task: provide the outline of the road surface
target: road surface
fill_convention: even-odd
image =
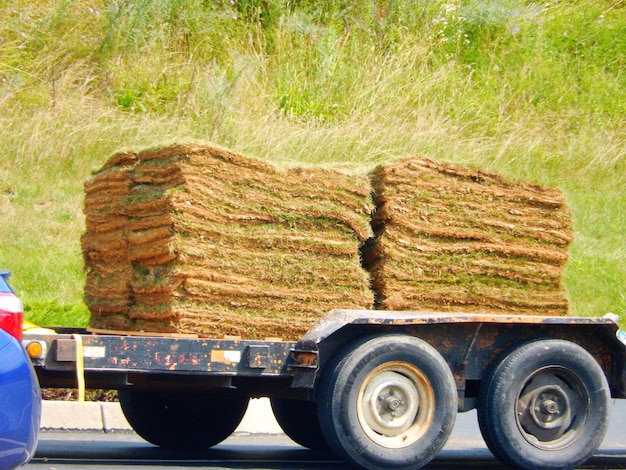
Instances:
[[[42,432],[35,458],[24,468],[34,470],[60,470],[79,469],[102,470],[131,469],[136,470],[162,468],[167,470],[197,468],[222,469],[346,469],[346,464],[336,459],[333,455],[310,451],[295,444],[283,434],[262,434],[236,433],[221,444],[203,452],[177,452],[164,450],[147,443],[131,432],[54,432]],[[475,412],[459,414],[454,431],[445,447],[425,469],[456,469],[460,468],[501,469],[509,468],[495,460],[482,439],[477,425]],[[626,400],[615,400],[608,436],[594,457],[582,468],[605,469],[626,469]]]

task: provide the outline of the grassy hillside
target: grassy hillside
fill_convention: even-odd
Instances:
[[[563,189],[574,216],[575,236],[564,280],[571,299],[571,314],[598,316],[612,310],[626,320],[626,5],[620,0],[593,0],[534,2],[509,0],[419,1],[234,0],[230,1],[155,0],[147,3],[128,0],[16,0],[0,3],[0,212],[0,267],[7,268],[32,320],[48,324],[86,325],[89,315],[81,300],[84,278],[79,239],[84,230],[82,182],[115,151],[191,142],[211,142],[244,154],[281,164],[330,166],[360,173],[409,154],[482,167],[515,178]]]

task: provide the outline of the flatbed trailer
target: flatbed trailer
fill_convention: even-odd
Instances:
[[[147,441],[163,447],[186,449],[208,448],[229,437],[242,419],[250,397],[269,396],[276,419],[287,435],[300,444],[315,449],[329,448],[345,460],[367,469],[419,468],[433,459],[448,439],[457,414],[476,408],[481,432],[490,450],[505,464],[518,468],[574,468],[589,458],[601,443],[608,425],[612,398],[626,398],[626,345],[617,338],[618,326],[611,318],[589,318],[354,310],[333,310],[297,341],[258,340],[102,332],[61,327],[44,333],[24,333],[24,346],[29,351],[42,387],[76,387],[118,389],[121,407],[132,428]]]

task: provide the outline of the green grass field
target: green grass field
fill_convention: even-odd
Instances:
[[[87,325],[89,314],[82,301],[84,278],[79,236],[84,232],[83,183],[115,151],[193,142],[217,144],[242,154],[284,165],[317,165],[364,173],[378,164],[413,155],[480,167],[514,178],[562,188],[573,213],[575,236],[564,278],[574,316],[598,316],[612,311],[626,321],[626,6],[622,0],[593,0],[534,2],[509,0],[417,1],[234,0],[228,1],[157,0],[143,4],[129,0],[41,1],[0,2],[0,225],[0,267],[13,271],[12,283],[25,302],[27,318],[40,324]]]

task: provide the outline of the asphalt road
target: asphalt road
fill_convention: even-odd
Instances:
[[[237,433],[219,445],[202,452],[172,452],[150,445],[131,432],[100,433],[96,432],[63,432],[56,431],[42,433],[35,457],[25,468],[35,470],[101,469],[111,470],[132,468],[133,470],[163,468],[169,470],[195,468],[224,469],[345,469],[346,465],[331,455],[311,451],[297,445],[282,434],[257,434]],[[507,468],[494,459],[480,436],[474,412],[459,414],[453,434],[440,454],[425,469],[455,469],[462,468],[503,469]],[[616,400],[614,404],[611,423],[606,439],[594,457],[582,468],[605,469],[626,469],[626,400]]]

